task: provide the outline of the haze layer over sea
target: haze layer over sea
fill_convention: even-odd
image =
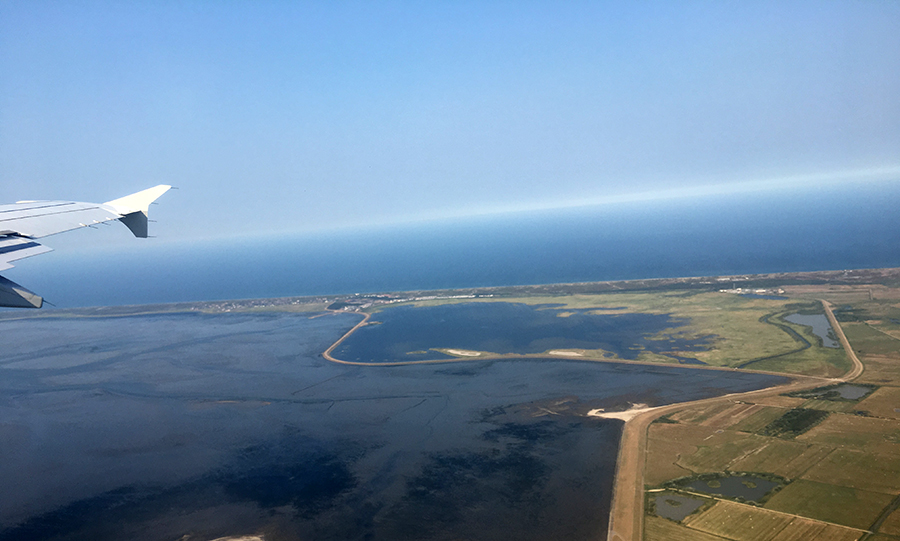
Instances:
[[[113,231],[82,231],[70,248],[20,263],[6,275],[41,293],[59,307],[130,304],[536,284],[672,277],[891,267],[900,266],[900,183],[880,182],[799,191],[789,190],[633,202],[503,214],[299,234],[258,235],[201,241],[177,241],[170,230],[158,239],[105,249],[85,247]],[[186,197],[188,190],[181,190],[172,197]],[[334,203],[334,214],[341,214],[340,203]],[[296,219],[285,217],[285,229]]]

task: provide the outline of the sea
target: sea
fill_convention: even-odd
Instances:
[[[321,295],[716,275],[900,267],[900,183],[880,182],[816,188],[623,203],[352,228],[285,234],[256,234],[199,241],[162,238],[104,249],[90,235],[110,232],[80,231],[79,244],[71,249],[21,261],[4,275],[38,292],[57,307],[71,307]],[[293,218],[285,216],[285,230]]]

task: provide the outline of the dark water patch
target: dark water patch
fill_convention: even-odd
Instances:
[[[858,401],[867,396],[877,388],[875,385],[855,384],[848,384],[843,384],[832,385],[811,389],[786,393],[787,396],[802,398],[825,400],[835,400]]]
[[[542,489],[546,486],[549,466],[531,454],[519,450],[505,451],[494,450],[480,453],[465,452],[436,454],[431,456],[418,475],[409,480],[402,500],[392,507],[381,521],[383,539],[448,539],[450,532],[454,532],[453,538],[468,538],[491,539],[504,530],[506,539],[516,538],[520,539],[535,538],[534,531],[546,529],[540,518],[548,496]],[[512,510],[518,518],[515,522],[507,522]]]
[[[322,442],[293,435],[240,450],[232,462],[216,471],[174,486],[147,485],[123,487],[73,502],[0,531],[0,541],[39,540],[65,540],[176,539],[185,526],[180,523],[169,533],[170,524],[159,522],[159,517],[177,509],[180,515],[200,514],[210,509],[219,509],[216,524],[205,532],[217,538],[236,531],[250,533],[269,521],[265,517],[277,509],[282,514],[288,507],[292,516],[312,519],[334,508],[340,500],[357,486],[357,480],[352,471],[355,463],[362,455],[357,444],[345,444],[339,453],[325,449]],[[191,529],[203,531],[209,524],[195,523]],[[235,514],[231,517],[221,515],[226,509]]]
[[[707,348],[713,337],[690,339],[657,336],[663,331],[684,325],[687,321],[662,314],[630,313],[592,314],[589,309],[577,311],[536,307],[519,303],[491,302],[487,303],[465,303],[423,307],[402,306],[385,309],[376,315],[382,325],[361,327],[337,348],[334,354],[339,359],[360,362],[382,362],[430,358],[450,358],[430,352],[433,348],[484,351],[499,353],[532,354],[559,348],[600,349],[611,352],[624,359],[635,359],[643,351],[665,354],[680,351],[701,351]]]
[[[584,425],[555,419],[533,423],[506,423],[484,432],[482,438],[489,446],[481,451],[459,450],[431,454],[418,472],[407,481],[403,497],[382,515],[379,535],[386,539],[480,539],[491,540],[592,539],[605,528],[609,503],[608,488],[584,482],[586,472],[605,485],[609,481],[600,472],[614,472],[613,450],[597,434],[619,434],[618,425],[613,423]]]
[[[214,482],[219,483],[230,498],[240,501],[251,501],[263,508],[271,508],[289,505],[302,516],[311,516],[330,507],[339,495],[354,488],[358,482],[351,470],[352,463],[346,458],[321,450],[289,447],[273,453],[270,447],[257,445],[243,450],[238,461],[231,469],[216,476]]]
[[[702,499],[672,492],[663,492],[653,495],[650,499],[653,508],[649,511],[658,516],[679,522],[696,511],[707,502]]]
[[[482,373],[496,361],[470,361],[463,364],[455,364],[435,369],[434,373],[436,374],[452,376],[460,376],[464,377],[469,376],[474,376]]]
[[[679,356],[671,354],[666,355],[678,361],[679,364],[696,365],[707,365],[707,363],[695,358]]]
[[[559,423],[550,421],[543,421],[535,423],[504,423],[501,427],[487,431],[483,436],[488,441],[496,442],[503,438],[509,438],[520,441],[532,443],[557,437],[571,428],[563,427]]]

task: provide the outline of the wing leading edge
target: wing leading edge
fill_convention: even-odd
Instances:
[[[148,210],[150,204],[171,188],[167,185],[160,185],[117,199],[100,204],[64,201],[25,201],[9,205],[0,205],[0,271],[11,268],[13,261],[52,251],[34,239],[114,220],[118,220],[125,224],[137,238],[148,237]],[[0,276],[0,306],[13,307],[41,308],[43,301],[41,297],[16,283]]]

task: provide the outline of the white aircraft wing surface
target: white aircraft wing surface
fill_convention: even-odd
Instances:
[[[11,268],[13,261],[52,251],[35,240],[50,235],[114,220],[121,220],[136,237],[146,238],[148,234],[148,210],[151,203],[172,187],[166,185],[159,185],[103,204],[62,201],[25,201],[7,205],[0,205],[0,270]],[[0,306],[41,308],[43,301],[41,297],[14,282],[0,276]]]

